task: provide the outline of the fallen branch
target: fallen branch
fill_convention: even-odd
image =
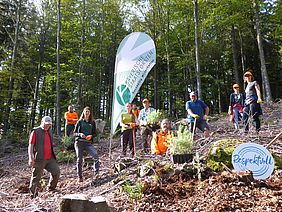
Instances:
[[[98,196],[99,196],[113,190],[117,187],[127,181],[125,180],[121,181],[120,182],[116,184],[112,187],[104,191],[99,193]]]
[[[221,163],[221,164],[223,167],[224,168],[231,173],[235,173],[234,172],[231,172],[233,171],[222,162]],[[234,174],[238,175],[237,174],[237,173]]]
[[[282,130],[268,145],[265,147],[267,148],[277,140],[279,139],[282,134]]]

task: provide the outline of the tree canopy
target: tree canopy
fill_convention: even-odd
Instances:
[[[151,36],[155,43],[157,51],[157,63],[148,76],[136,97],[137,105],[141,107],[141,98],[149,97],[155,108],[166,110],[171,118],[186,117],[185,103],[191,90],[199,90],[196,73],[200,73],[202,98],[208,105],[213,113],[227,112],[229,95],[232,91],[232,84],[239,83],[243,89],[243,73],[248,69],[252,70],[256,79],[263,89],[264,99],[271,94],[273,101],[281,97],[282,70],[281,66],[282,40],[282,2],[277,0],[211,0],[197,0],[198,20],[197,29],[200,72],[197,71],[194,12],[195,1],[161,0],[61,0],[60,61],[60,112],[62,117],[69,104],[74,105],[79,114],[86,105],[93,108],[95,118],[101,118],[109,121],[111,113],[113,78],[116,52],[119,44],[125,36],[135,31],[142,31]],[[57,34],[57,0],[42,0],[36,5],[30,0],[1,0],[0,6],[0,124],[5,133],[22,136],[23,132],[27,133],[40,119],[43,115],[49,115],[56,119],[56,100],[57,62],[56,58]],[[261,63],[261,51],[257,40],[259,26],[265,64]],[[270,91],[265,84],[265,75],[269,79]],[[258,15],[254,7],[256,2]]]

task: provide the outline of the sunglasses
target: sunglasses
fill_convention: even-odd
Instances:
[[[234,87],[232,88],[238,89],[240,87]]]

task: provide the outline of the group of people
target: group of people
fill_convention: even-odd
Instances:
[[[128,144],[132,157],[135,153],[135,148],[136,126],[140,127],[140,132],[143,145],[143,149],[144,153],[159,154],[165,154],[169,145],[168,138],[171,136],[169,119],[164,119],[161,123],[161,129],[157,130],[150,128],[147,119],[148,115],[154,111],[154,108],[149,106],[149,101],[146,97],[142,102],[143,104],[143,108],[137,117],[132,111],[132,103],[126,103],[126,112],[122,114],[120,124],[122,128],[121,142],[122,146],[122,155],[126,156],[126,151]],[[262,99],[259,84],[255,81],[251,71],[244,72],[244,81],[247,85],[244,93],[241,93],[239,83],[234,83],[233,88],[234,92],[230,96],[230,102],[228,112],[231,116],[236,130],[239,130],[239,120],[243,120],[243,125],[244,133],[248,133],[249,129],[249,123],[252,117],[257,132],[260,132],[260,121],[259,117],[262,113],[261,107]],[[209,112],[209,108],[204,101],[198,99],[196,92],[191,91],[190,94],[190,100],[186,102],[187,117],[189,124],[189,130],[194,133],[196,128],[203,132],[205,137],[208,137],[210,128],[207,122]]]
[[[127,146],[129,146],[130,156],[134,157],[136,151],[135,148],[135,144],[136,132],[137,128],[140,129],[140,133],[143,146],[143,152],[146,154],[162,155],[166,153],[169,145],[169,140],[172,136],[170,129],[170,123],[168,119],[163,119],[160,126],[160,129],[157,129],[148,122],[148,115],[156,110],[150,106],[149,98],[145,98],[142,102],[143,106],[138,117],[133,111],[131,103],[126,103],[125,108],[126,112],[122,113],[120,121],[121,131],[121,136],[122,156],[126,156]],[[192,132],[196,127],[200,129],[204,134],[207,138],[209,135],[209,127],[207,123],[207,118],[209,114],[209,109],[207,105],[202,101],[197,98],[197,94],[194,92],[190,92],[190,101],[186,101],[186,108],[188,115],[187,117],[190,123],[190,131]]]
[[[29,188],[33,198],[38,195],[37,187],[42,175],[44,169],[50,172],[50,177],[49,182],[47,186],[47,191],[55,191],[59,178],[60,174],[60,170],[53,150],[53,135],[51,127],[52,125],[52,119],[48,116],[44,116],[39,127],[35,127],[32,131],[29,138],[28,154],[29,158],[29,164],[32,168],[32,174]],[[65,113],[66,125],[66,136],[70,136],[73,134],[75,139],[74,146],[77,158],[77,164],[76,166],[78,178],[78,183],[83,181],[82,169],[83,155],[83,151],[85,150],[93,157],[94,161],[93,167],[95,174],[98,174],[100,165],[99,158],[96,150],[93,145],[93,140],[96,135],[96,127],[92,112],[90,107],[85,107],[79,119],[78,118],[78,114],[74,111],[72,106],[68,106],[68,112]]]
[[[234,92],[230,96],[230,100],[228,112],[231,118],[230,121],[232,121],[236,130],[240,129],[239,128],[239,120],[242,120],[243,124],[244,133],[248,133],[249,129],[249,123],[252,118],[255,125],[256,131],[259,132],[261,127],[259,116],[262,115],[262,110],[260,105],[262,102],[262,97],[259,84],[254,79],[252,72],[248,71],[244,73],[244,80],[247,84],[246,88],[244,93],[241,93],[239,84],[234,84],[233,87]]]
[[[162,120],[160,129],[156,130],[151,128],[147,118],[149,114],[156,110],[150,106],[149,99],[146,98],[142,100],[143,109],[139,110],[134,103],[126,103],[125,110],[120,116],[122,156],[126,156],[128,145],[130,152],[130,156],[134,157],[136,153],[136,136],[137,128],[140,129],[140,133],[143,145],[143,150],[145,154],[149,154],[162,155],[166,153],[169,145],[169,138],[173,137],[170,128],[170,123],[168,119]],[[55,190],[60,176],[60,170],[53,149],[53,135],[51,130],[52,120],[48,115],[42,118],[40,126],[33,129],[30,135],[28,148],[29,164],[32,168],[32,174],[29,188],[34,198],[38,195],[37,186],[41,178],[44,168],[50,173],[50,179],[47,188],[50,191]],[[75,139],[74,146],[77,158],[77,164],[76,166],[79,183],[83,181],[82,169],[83,151],[86,150],[94,159],[94,163],[93,167],[96,174],[99,170],[100,164],[97,152],[93,145],[93,139],[96,135],[96,127],[92,112],[90,107],[85,107],[79,119],[72,106],[68,106],[68,110],[65,114],[66,123],[65,132],[65,136],[74,136]],[[231,115],[234,122],[235,129],[239,129],[239,119],[242,118],[244,125],[244,132],[248,133],[249,127],[249,120],[252,116],[256,128],[256,132],[260,132],[260,124],[259,115],[262,114],[260,105],[262,101],[259,84],[254,80],[253,75],[249,70],[244,75],[244,80],[247,84],[244,94],[240,92],[240,87],[237,83],[233,85],[234,92],[230,96],[230,104],[228,112]],[[190,100],[186,102],[187,117],[190,124],[189,130],[194,133],[196,127],[203,132],[205,137],[209,137],[209,126],[207,122],[209,112],[209,108],[203,101],[198,99],[196,92],[190,92]]]

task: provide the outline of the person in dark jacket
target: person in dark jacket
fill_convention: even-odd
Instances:
[[[93,145],[93,139],[96,135],[96,125],[93,119],[93,117],[92,112],[90,107],[85,107],[78,122],[77,122],[74,130],[75,142],[75,148],[77,159],[77,166],[78,182],[83,182],[82,169],[83,155],[83,151],[85,150],[93,157],[94,161],[94,165],[93,167],[96,174],[98,174],[100,165],[98,155],[96,150]]]
[[[261,126],[259,116],[262,115],[262,110],[260,105],[262,101],[261,93],[259,84],[254,79],[252,72],[248,71],[244,73],[244,81],[248,83],[245,89],[245,93],[246,97],[243,112],[244,132],[248,134],[249,128],[249,119],[252,118],[256,128],[256,131],[259,132]]]
[[[242,120],[243,114],[244,101],[244,97],[243,93],[240,93],[240,88],[239,84],[234,84],[233,87],[234,92],[230,94],[230,100],[228,114],[232,117],[230,121],[234,122],[235,129],[238,130],[239,128],[239,119]]]
[[[32,195],[31,197],[34,198],[38,195],[37,187],[42,175],[44,168],[50,173],[50,177],[49,182],[47,188],[48,191],[55,191],[59,178],[60,174],[60,170],[53,150],[53,135],[51,130],[52,120],[50,116],[43,116],[40,126],[33,129],[30,135],[29,140],[28,153],[29,159],[28,163],[32,168],[32,174],[29,188]]]

